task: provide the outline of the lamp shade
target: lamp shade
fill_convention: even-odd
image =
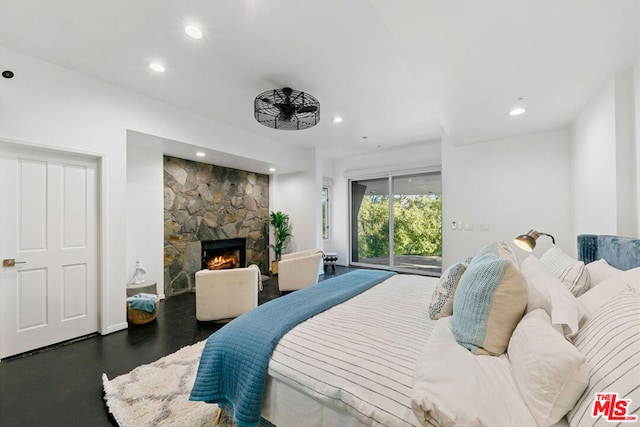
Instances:
[[[519,248],[528,252],[532,252],[536,245],[536,241],[541,235],[545,235],[551,238],[554,245],[555,245],[555,240],[553,236],[549,234],[543,233],[537,231],[532,229],[527,234],[520,235],[513,239],[514,244],[519,247]]]

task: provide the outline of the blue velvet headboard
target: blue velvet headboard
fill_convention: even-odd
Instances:
[[[577,236],[578,254],[578,259],[587,263],[603,258],[612,266],[622,270],[628,270],[640,266],[640,239],[635,239],[619,236],[582,234]]]

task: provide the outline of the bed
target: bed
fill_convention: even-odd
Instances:
[[[558,252],[527,258],[520,266],[505,242],[492,242],[470,260],[461,261],[458,268],[449,268],[440,279],[414,275],[385,273],[365,278],[348,273],[278,299],[280,307],[264,309],[262,321],[252,313],[241,316],[210,337],[204,350],[191,399],[218,403],[242,426],[328,426],[531,425],[607,425],[607,402],[598,405],[598,417],[591,418],[595,393],[615,392],[620,400],[628,403],[623,417],[636,417],[640,412],[640,325],[638,321],[640,276],[640,240],[609,236],[578,236],[578,261]],[[507,265],[501,276],[525,279],[524,298],[520,286],[503,303],[513,308],[510,321],[499,312],[500,323],[514,323],[503,346],[495,348],[486,330],[479,343],[465,337],[464,332],[475,337],[478,332],[454,315],[432,320],[434,307],[478,315],[470,305],[478,294],[465,299],[466,291],[479,276],[485,278],[487,269],[480,270],[483,261],[492,267]],[[271,325],[271,319],[290,316],[288,307],[305,307],[308,300],[321,300],[324,291],[331,295],[331,304],[321,305],[286,327]],[[235,380],[254,368],[259,373],[248,386],[238,386]],[[540,383],[550,374],[563,384],[540,388]],[[484,324],[493,332],[495,309],[490,309]],[[241,399],[254,414],[253,418],[243,415]],[[599,283],[585,285],[590,270]],[[247,356],[243,362],[234,361],[236,351]],[[266,356],[256,356],[257,348],[268,347]],[[549,282],[562,283],[562,289],[545,287]],[[552,371],[537,372],[550,360]],[[266,343],[254,344],[251,340],[265,338]],[[228,335],[226,342],[219,340],[218,335]],[[493,292],[502,293],[502,283]]]

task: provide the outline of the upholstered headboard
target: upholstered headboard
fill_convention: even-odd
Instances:
[[[640,266],[640,239],[634,239],[620,236],[583,234],[577,236],[578,254],[578,259],[582,261],[586,264],[602,258],[607,261],[610,265],[622,270],[628,270]]]

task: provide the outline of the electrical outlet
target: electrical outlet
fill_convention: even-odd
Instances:
[[[457,227],[456,227],[458,231],[462,231],[463,229],[463,222],[461,221],[457,221]]]
[[[452,221],[451,225],[451,229],[454,230],[456,230],[457,226],[457,225],[456,221]]]
[[[474,228],[473,223],[465,223],[464,226],[464,231],[473,231]]]
[[[481,223],[479,226],[480,231],[483,232],[488,232],[490,228],[489,224],[485,223]]]

